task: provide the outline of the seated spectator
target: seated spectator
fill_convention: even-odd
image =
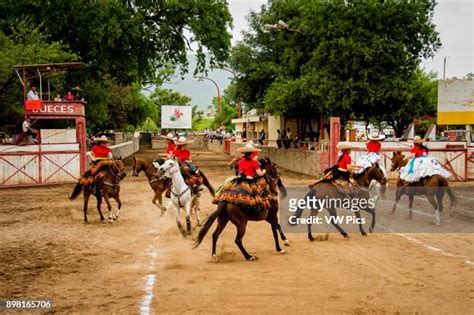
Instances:
[[[64,101],[66,101],[71,102],[75,100],[75,98],[71,91],[67,91],[69,92],[64,96]]]
[[[27,100],[39,100],[39,96],[36,90],[36,87],[35,86],[31,86],[31,90],[28,92],[27,96]]]
[[[73,88],[72,90],[76,91],[74,96],[74,100],[77,101],[83,102],[84,101],[84,97],[81,94],[82,89],[81,88],[77,86],[78,87]]]
[[[57,94],[55,98],[54,99],[55,102],[61,102],[62,100],[61,96],[59,95],[61,94]]]

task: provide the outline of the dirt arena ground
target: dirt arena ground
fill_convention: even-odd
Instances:
[[[248,251],[260,258],[255,262],[246,262],[234,243],[235,227],[230,223],[222,234],[218,244],[219,263],[212,263],[210,234],[198,249],[192,250],[192,241],[179,235],[172,210],[161,217],[158,209],[151,204],[152,192],[144,175],[133,179],[129,173],[122,186],[123,209],[119,220],[112,224],[101,224],[93,202],[89,209],[89,225],[83,225],[82,198],[72,202],[67,199],[74,185],[0,190],[0,223],[2,234],[0,242],[0,298],[54,299],[54,312],[61,313],[198,313],[366,313],[431,313],[472,314],[474,307],[474,233],[428,233],[422,234],[380,233],[382,228],[388,229],[403,220],[403,205],[395,216],[387,216],[388,205],[378,209],[378,225],[374,234],[364,237],[353,232],[348,240],[333,232],[327,241],[309,242],[304,234],[286,234],[291,243],[283,256],[275,252],[270,226],[263,222],[250,222],[244,242]],[[229,157],[209,152],[200,152],[195,161],[216,187],[232,173],[225,166]],[[443,224],[468,232],[474,224],[449,211],[443,215]],[[312,178],[283,171],[283,182],[289,186],[311,183]],[[467,211],[473,210],[474,197],[472,186],[466,186],[459,207]],[[209,193],[204,193],[201,204],[203,218],[214,210]],[[416,212],[412,224],[426,224],[431,218]],[[417,200],[415,208],[429,210],[424,200]],[[145,151],[136,155],[150,158],[157,152]]]

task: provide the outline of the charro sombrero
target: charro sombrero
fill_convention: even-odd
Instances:
[[[187,140],[186,137],[182,136],[180,136],[176,141],[175,139],[175,144],[179,146],[179,145],[183,145],[191,143],[195,141],[196,140]]]
[[[173,134],[171,133],[169,133],[165,136],[161,135],[160,137],[168,140],[175,141],[176,141],[176,140]]]
[[[371,132],[368,136],[368,139],[371,140],[381,140],[385,139],[386,136],[382,134],[379,133],[379,131],[375,131]]]
[[[94,139],[95,142],[110,142],[110,140],[106,137],[108,136],[102,135],[101,137],[97,138]]]
[[[70,90],[81,91],[83,90],[78,86],[75,87]]]
[[[262,151],[260,149],[256,149],[253,144],[249,143],[246,144],[246,145],[237,149],[237,152],[243,153],[254,152],[258,152]]]
[[[339,142],[336,147],[338,150],[351,149],[352,149],[352,146],[350,144],[343,142]]]
[[[426,141],[426,139],[422,139],[420,136],[416,136],[413,138],[413,142],[416,143],[422,143]]]

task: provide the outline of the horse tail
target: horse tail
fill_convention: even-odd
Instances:
[[[208,216],[200,229],[197,237],[194,241],[194,245],[193,249],[197,248],[201,243],[204,238],[216,219],[225,211],[226,207],[226,203],[224,202],[220,202],[216,211],[215,211]]]
[[[203,178],[203,183],[208,189],[213,197],[215,196],[215,191],[214,189],[207,178],[204,173],[200,170],[199,172],[201,177]]]
[[[81,192],[83,188],[83,186],[79,183],[77,183],[76,186],[75,186],[71,196],[69,198],[70,200],[74,200],[78,197]]]
[[[283,199],[286,198],[287,194],[287,192],[286,188],[283,184],[281,179],[279,176],[277,183],[278,186],[281,194],[281,196]]]

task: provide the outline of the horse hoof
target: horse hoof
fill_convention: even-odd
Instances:
[[[362,234],[362,236],[367,236],[367,234],[368,233],[364,232],[360,234]]]
[[[247,261],[257,261],[258,259],[258,257],[254,256],[252,256],[248,258]]]
[[[346,233],[341,235],[345,238],[349,238],[348,234],[347,235]]]
[[[112,219],[113,218],[109,219],[109,223],[111,223],[111,224],[115,221]]]
[[[373,233],[374,229],[371,227],[370,229],[369,227],[369,232],[372,233]]]
[[[90,224],[90,222],[86,221],[82,222],[86,225]]]
[[[216,257],[218,256],[214,254],[213,256],[212,254],[212,260],[214,263],[218,263],[219,261],[218,257]]]
[[[286,246],[290,246],[290,244],[288,240],[284,240],[284,245]]]
[[[308,236],[308,240],[312,242],[315,240],[314,237],[310,236]]]
[[[103,220],[101,220],[102,225],[103,224],[106,224],[107,223],[105,219]]]
[[[281,250],[277,252],[280,254],[285,254],[286,253],[285,250],[281,249]]]

